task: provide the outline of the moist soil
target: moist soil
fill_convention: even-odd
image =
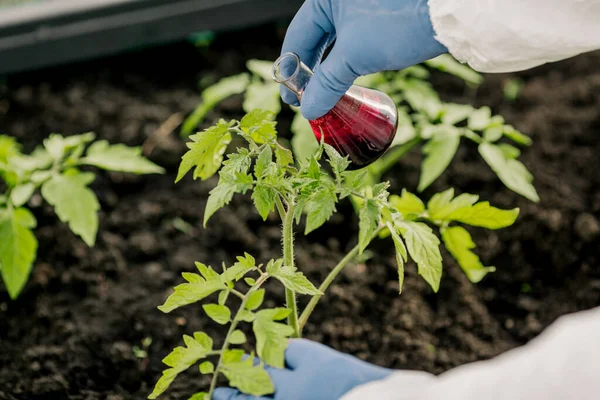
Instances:
[[[440,373],[458,365],[489,358],[530,341],[559,316],[600,305],[599,239],[600,195],[600,85],[600,53],[591,53],[517,74],[486,75],[486,83],[475,92],[454,77],[434,73],[433,82],[447,100],[490,106],[516,127],[532,136],[534,144],[523,151],[522,159],[533,174],[542,201],[536,205],[504,188],[469,143],[464,143],[450,167],[423,196],[451,187],[481,195],[481,199],[503,208],[519,207],[522,211],[515,226],[496,231],[471,229],[483,261],[498,268],[478,284],[471,284],[453,260],[444,252],[444,272],[440,290],[436,295],[416,273],[414,264],[408,265],[403,293],[399,296],[393,246],[385,240],[373,243],[368,259],[356,260],[337,280],[313,314],[304,336],[382,366]],[[157,143],[148,156],[167,169],[166,175],[138,176],[100,171],[92,186],[101,201],[100,224],[96,247],[89,248],[66,228],[37,194],[29,203],[38,220],[39,254],[28,285],[17,301],[11,301],[4,289],[0,293],[0,399],[145,399],[163,370],[162,358],[182,342],[181,335],[203,330],[217,338],[224,330],[206,318],[198,304],[165,315],[156,308],[181,280],[181,272],[194,271],[194,260],[219,267],[223,260],[230,264],[246,250],[261,262],[280,256],[279,225],[274,215],[263,224],[247,196],[237,196],[228,209],[215,214],[205,230],[201,224],[208,192],[216,183],[214,178],[204,183],[187,178],[176,184],[174,178],[185,145],[175,131]],[[29,151],[52,131],[68,135],[91,131],[112,142],[146,146],[162,124],[188,114],[199,101],[198,83],[244,71],[247,58],[276,59],[283,34],[278,27],[266,26],[223,34],[208,48],[198,49],[185,42],[6,78],[0,93],[0,131],[18,138]],[[312,282],[319,282],[356,241],[357,220],[349,204],[343,202],[331,222],[307,237],[297,233],[296,261]],[[384,177],[392,182],[392,191],[416,188],[421,154],[415,150]],[[181,375],[161,398],[182,399],[206,386],[206,379],[193,368]],[[229,98],[209,114],[207,124],[221,118],[241,117],[241,96]],[[525,82],[520,96],[514,103],[503,100],[502,84],[517,75]],[[282,306],[285,294],[275,285],[265,305]],[[279,124],[282,138],[289,138],[290,110],[283,110]]]

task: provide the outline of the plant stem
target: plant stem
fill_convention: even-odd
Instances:
[[[393,148],[379,160],[374,163],[369,167],[369,171],[375,182],[379,182],[383,174],[386,172],[401,159],[419,143],[423,140],[419,137],[415,137],[409,141],[399,146]]]
[[[293,237],[293,228],[295,205],[292,200],[290,201],[283,222],[282,234],[283,238],[283,261],[285,266],[292,267],[294,266]],[[298,322],[298,315],[295,292],[292,290],[286,288],[286,306],[292,311],[288,317],[288,324],[293,328],[294,332],[291,336],[296,338],[301,337],[301,331]]]
[[[328,275],[324,281],[321,284],[318,289],[322,293],[324,294],[333,281],[339,274],[358,253],[359,251],[359,245],[357,244],[344,256]],[[307,322],[309,317],[323,295],[314,295],[311,299],[299,318],[300,330],[304,327]],[[380,226],[374,233],[371,240],[373,240],[385,226]]]
[[[276,196],[276,206],[280,217],[282,221],[282,224],[285,219],[285,214],[286,216],[285,209],[281,200],[280,196]]]
[[[253,287],[243,296],[242,301],[236,313],[235,317],[231,323],[223,344],[222,349],[218,352],[220,356],[211,381],[209,392],[209,396],[212,394],[215,388],[222,363],[223,356],[228,349],[231,335],[235,330],[239,321],[238,318],[239,314],[245,309],[245,306],[251,294],[255,291],[269,278],[269,274],[264,274],[258,279]]]

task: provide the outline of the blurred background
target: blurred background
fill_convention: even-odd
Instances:
[[[223,78],[248,71],[247,60],[274,61],[279,54],[286,27],[302,2],[293,0],[102,0],[94,1],[40,0],[20,1],[0,0],[0,133],[16,138],[28,153],[52,132],[69,136],[90,131],[112,143],[141,146],[144,155],[167,170],[164,175],[139,176],[115,172],[98,172],[92,187],[101,205],[97,244],[90,248],[57,219],[53,209],[36,192],[26,204],[37,218],[38,255],[28,283],[18,299],[12,300],[0,285],[0,399],[146,399],[161,372],[164,355],[181,342],[181,335],[201,330],[218,335],[219,329],[196,307],[187,307],[167,315],[157,310],[185,270],[192,271],[194,260],[217,266],[246,251],[263,261],[279,255],[279,225],[274,218],[263,223],[248,197],[237,196],[228,209],[216,214],[207,230],[202,227],[203,209],[217,178],[204,182],[187,179],[173,183],[186,140],[180,133],[185,120],[205,101],[201,91]],[[440,291],[435,295],[409,263],[403,293],[398,297],[394,252],[388,242],[375,243],[367,258],[358,259],[339,277],[312,317],[305,336],[382,366],[441,372],[458,365],[490,357],[531,340],[560,315],[600,305],[600,178],[598,174],[600,143],[600,55],[597,51],[516,74],[485,74],[483,82],[475,87],[454,76],[433,70],[429,79],[444,100],[489,107],[534,140],[532,146],[522,149],[521,159],[531,172],[542,202],[535,204],[506,189],[478,156],[476,146],[462,145],[448,170],[425,192],[424,198],[450,187],[473,193],[501,208],[521,207],[516,225],[497,231],[471,230],[481,260],[498,270],[473,285],[450,256],[444,252],[444,274]],[[356,242],[357,221],[350,204],[340,204],[339,213],[323,228],[309,236],[297,235],[297,264],[313,282],[319,281]],[[385,175],[394,193],[417,187],[422,154],[415,150]],[[198,130],[222,119],[243,117],[243,94],[233,94],[206,111]],[[194,367],[177,379],[161,399],[185,399],[207,383]],[[282,140],[289,140],[294,111],[283,106],[277,124]],[[276,288],[266,306],[282,305],[283,293]]]

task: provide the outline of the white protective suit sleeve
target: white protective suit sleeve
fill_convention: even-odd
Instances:
[[[475,362],[452,369],[437,376],[423,372],[399,370],[385,379],[358,386],[343,396],[341,400],[362,400],[366,399],[389,400],[563,400],[571,399],[584,400],[596,400],[600,398],[600,307],[562,316],[537,337],[525,345],[509,351],[489,360]]]
[[[429,0],[430,15],[437,40],[444,45],[457,60],[467,64],[477,71],[490,73],[519,71],[571,57],[583,53],[600,49],[600,0]]]

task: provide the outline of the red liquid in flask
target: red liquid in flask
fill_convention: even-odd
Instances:
[[[379,91],[359,86],[353,85],[341,98],[335,106],[325,115],[309,122],[318,141],[323,137],[323,141],[336,149],[343,157],[347,156],[351,162],[349,169],[356,169],[365,167],[382,156],[391,144],[395,136],[398,122],[396,105],[388,95]],[[303,63],[296,54],[289,52],[284,54],[276,60],[273,66],[273,77],[275,81],[284,85],[300,99],[313,74],[311,70]]]
[[[356,169],[365,167],[376,160],[384,154],[391,144],[395,136],[397,128],[397,108],[393,101],[384,93],[374,90],[357,86],[353,86],[328,113],[317,119],[309,121],[318,141],[324,136],[323,141],[333,147],[343,156],[347,155],[352,163],[348,169]]]

